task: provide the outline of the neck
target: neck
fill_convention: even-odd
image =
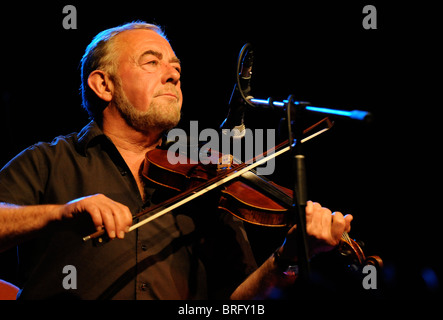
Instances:
[[[144,156],[145,153],[153,149],[159,145],[161,138],[162,131],[157,129],[153,129],[145,131],[140,131],[135,129],[128,125],[126,121],[121,116],[115,117],[111,117],[103,116],[102,131],[110,138],[120,152],[135,154],[141,154]]]
[[[161,136],[162,132],[158,130],[154,130],[143,132],[136,130],[128,125],[124,119],[120,117],[108,117],[104,115],[103,119],[102,128],[104,134],[110,138],[116,147],[129,168],[137,183],[141,195],[144,200],[144,187],[142,179],[140,175],[140,170],[145,158],[145,154],[159,145],[161,141]]]

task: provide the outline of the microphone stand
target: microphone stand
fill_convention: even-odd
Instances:
[[[303,153],[302,146],[303,124],[305,108],[310,103],[304,102],[294,102],[293,96],[290,94],[287,104],[287,121],[291,160],[291,165],[293,181],[292,185],[293,189],[293,203],[291,208],[293,220],[297,225],[296,239],[298,252],[299,276],[305,285],[309,284],[310,276],[310,268],[307,241],[306,226],[306,218],[305,211],[307,203],[307,191],[306,176],[305,157]],[[295,118],[293,131],[292,127],[291,115]]]
[[[307,202],[306,165],[301,143],[303,131],[305,114],[310,113],[316,113],[325,114],[336,117],[341,117],[366,122],[371,122],[373,117],[370,112],[358,110],[347,111],[313,106],[308,102],[302,101],[295,101],[292,94],[288,99],[281,102],[275,100],[271,98],[266,99],[261,99],[253,98],[248,101],[256,107],[262,107],[266,109],[272,109],[277,111],[286,113],[290,150],[292,177],[292,187],[293,195],[291,211],[292,223],[297,225],[296,238],[299,274],[300,284],[304,285],[304,289],[309,289],[309,286],[312,282],[307,242],[306,223],[306,217],[305,213]],[[294,129],[293,129],[291,117],[294,119]]]

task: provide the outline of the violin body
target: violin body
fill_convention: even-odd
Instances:
[[[230,184],[222,189],[219,205],[219,209],[224,210],[244,221],[258,225],[276,227],[283,227],[289,224],[287,213],[288,209],[270,198],[265,196],[254,188],[239,180]],[[278,186],[281,190],[285,190],[288,194],[293,193],[288,189]]]
[[[264,226],[281,227],[288,226],[287,207],[266,196],[261,192],[245,183],[240,180],[234,180],[233,182],[225,184],[219,188],[221,193],[219,200],[218,208],[228,212],[242,220],[255,224]],[[220,154],[218,158],[214,160],[215,163],[205,164],[188,164],[184,156],[177,154],[173,155],[185,164],[175,165],[166,162],[168,150],[156,149],[147,153],[142,171],[144,178],[151,182],[164,188],[170,189],[179,192],[183,192],[209,180],[224,172],[225,169],[220,169],[219,160],[224,156]],[[269,183],[287,196],[292,198],[292,191],[286,188],[279,186],[273,182],[267,181]],[[235,169],[236,164],[230,164],[229,169]]]

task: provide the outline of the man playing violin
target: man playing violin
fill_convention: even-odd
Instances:
[[[241,299],[266,298],[273,288],[296,285],[297,275],[285,273],[281,261],[297,264],[296,226],[290,230],[283,245],[261,266],[257,267],[241,221],[226,213],[206,214],[212,207],[190,206],[170,213],[132,232],[128,232],[135,214],[156,201],[156,191],[142,180],[140,170],[146,153],[159,145],[163,133],[178,124],[183,99],[180,84],[181,65],[161,29],[154,25],[138,22],[103,31],[97,35],[87,48],[82,60],[82,91],[83,105],[93,120],[78,133],[55,138],[51,143],[39,143],[25,150],[8,163],[0,173],[0,242],[2,251],[18,245],[21,299],[77,298],[82,299],[193,299],[226,298]],[[331,250],[339,243],[342,233],[349,230],[352,216],[330,211],[317,203],[308,202],[306,209],[306,223],[310,255]],[[81,242],[84,235],[104,228],[111,242]],[[75,288],[65,286],[63,268],[69,264],[76,269]]]

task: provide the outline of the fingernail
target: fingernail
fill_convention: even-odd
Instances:
[[[109,234],[110,239],[111,238],[115,238],[116,234],[115,231],[110,231]]]
[[[124,231],[120,231],[118,235],[118,236],[120,239],[124,239],[125,233]]]

